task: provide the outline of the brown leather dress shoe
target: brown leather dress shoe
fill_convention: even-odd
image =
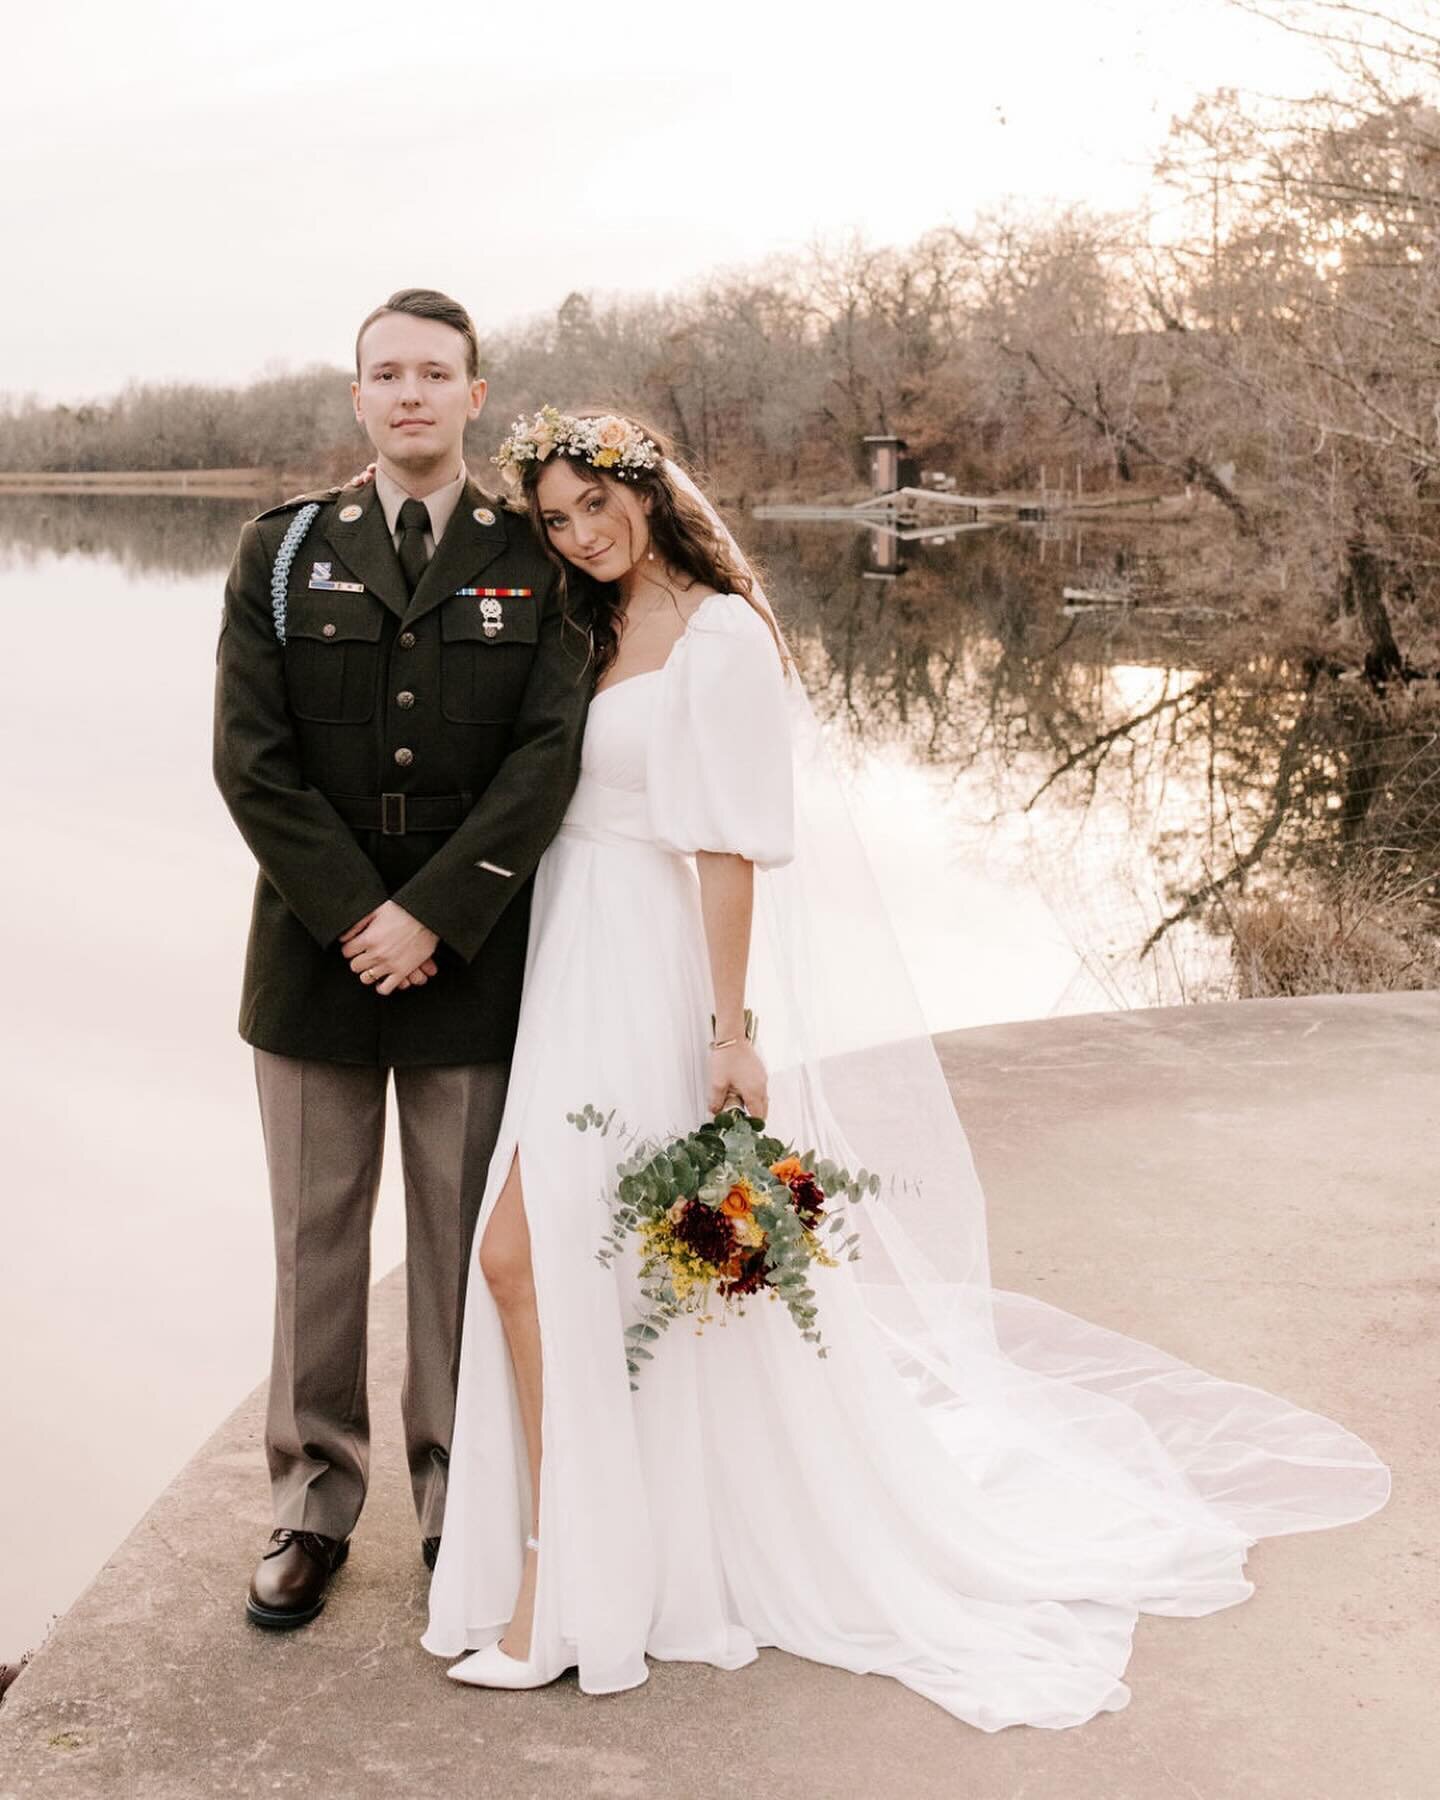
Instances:
[[[348,1557],[349,1539],[340,1540],[313,1532],[284,1528],[276,1529],[252,1579],[246,1606],[247,1617],[259,1627],[275,1630],[291,1629],[311,1622],[323,1609],[330,1579]]]

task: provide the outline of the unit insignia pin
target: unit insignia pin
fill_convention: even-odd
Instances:
[[[352,503],[341,508],[338,514],[338,519],[345,523],[353,523],[362,516],[362,507]]]
[[[482,620],[482,627],[487,637],[494,637],[503,627],[503,608],[499,599],[487,598],[479,601]]]
[[[473,517],[477,523],[487,527],[494,525],[496,516],[492,509],[485,507],[476,507],[473,512]]]
[[[332,580],[332,563],[317,561],[312,565],[311,580]]]

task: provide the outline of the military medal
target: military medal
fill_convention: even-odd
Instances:
[[[504,610],[501,602],[508,599],[530,598],[534,590],[527,587],[487,587],[467,586],[454,591],[454,597],[472,597],[478,599],[484,634],[488,639],[494,637],[504,628]]]

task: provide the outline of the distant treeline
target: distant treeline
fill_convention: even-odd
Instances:
[[[191,383],[134,384],[112,400],[46,407],[30,401],[0,400],[0,470],[79,471],[201,469],[252,467],[304,472],[320,469],[342,447],[352,460],[364,441],[352,416],[346,370],[317,366],[299,372],[272,376],[240,388]]]
[[[728,500],[854,492],[863,480],[865,435],[898,433],[921,465],[986,491],[1082,485],[1205,495],[1225,554],[1202,559],[1208,580],[1263,600],[1299,634],[1364,659],[1380,683],[1440,660],[1440,437],[1436,355],[1440,273],[1440,39],[1344,0],[1276,0],[1287,26],[1328,42],[1337,67],[1333,93],[1265,109],[1222,90],[1176,122],[1155,173],[1164,244],[1143,215],[986,216],[894,249],[856,241],[714,280],[686,293],[600,304],[573,293],[555,313],[492,335],[485,348],[492,397],[470,447],[478,468],[516,414],[541,403],[601,402],[637,411],[668,433]],[[301,480],[349,471],[366,450],[349,411],[346,369],[314,368],[236,389],[140,385],[105,403],[70,408],[13,402],[0,414],[0,470],[271,466]]]

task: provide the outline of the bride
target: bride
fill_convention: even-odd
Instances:
[[[592,619],[596,682],[575,798],[536,875],[523,1007],[504,1117],[476,1232],[479,1278],[469,1282],[445,1523],[423,1642],[461,1683],[508,1688],[539,1687],[575,1667],[584,1692],[611,1693],[645,1681],[648,1656],[739,1668],[765,1647],[900,1681],[977,1727],[1070,1726],[1122,1705],[1137,1613],[1203,1614],[1246,1598],[1245,1553],[1258,1536],[1354,1521],[1384,1504],[1388,1475],[1367,1447],[1331,1421],[989,1284],[983,1196],[792,658],[757,580],[713,510],[649,432],[629,419],[543,410],[517,426],[498,456]],[[566,1121],[592,1105],[644,1139],[682,1134],[735,1100],[786,1140],[894,1179],[860,1207],[861,1259],[815,1273],[824,1361],[775,1304],[697,1334],[674,1326],[631,1388],[623,1333],[641,1306],[635,1260],[597,1260],[621,1141]]]

